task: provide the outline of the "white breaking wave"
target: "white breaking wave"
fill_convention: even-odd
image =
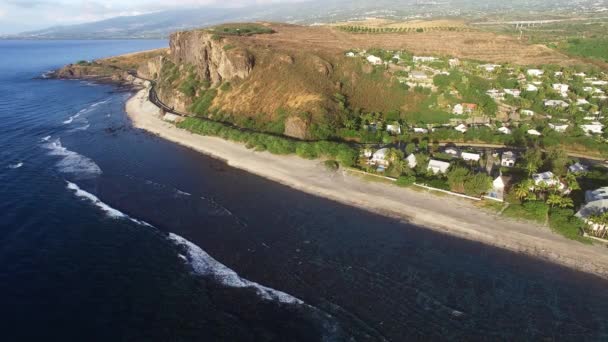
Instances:
[[[70,116],[67,120],[63,121],[63,124],[70,124],[77,118],[83,114],[94,109],[96,107],[109,101],[109,99],[108,99],[94,103],[87,107],[83,109],[82,109],[72,116]]]
[[[188,255],[188,263],[192,268],[194,273],[205,276],[210,276],[217,280],[226,286],[238,288],[253,288],[259,296],[266,300],[275,301],[288,304],[304,304],[303,301],[286,293],[276,290],[242,278],[234,271],[213,258],[198,246],[178,235],[170,233],[168,238],[178,245],[186,248]]]
[[[67,189],[72,190],[76,196],[87,200],[91,203],[99,208],[106,213],[107,216],[116,219],[127,219],[138,224],[150,227],[154,227],[146,222],[133,218],[122,212],[110,206],[103,202],[96,196],[80,188],[74,183],[66,181],[67,185]]]
[[[82,176],[95,176],[101,174],[102,172],[98,165],[90,159],[73,151],[71,151],[62,146],[60,139],[56,139],[55,141],[43,145],[44,148],[50,150],[49,155],[63,157],[56,165],[61,172],[75,174]]]
[[[19,162],[19,163],[9,165],[8,168],[13,169],[15,169],[19,168],[23,166],[23,162]]]
[[[50,135],[48,136],[44,137],[40,140],[42,141],[46,141],[45,142],[50,140],[51,136]]]

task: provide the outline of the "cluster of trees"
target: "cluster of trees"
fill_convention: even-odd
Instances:
[[[492,178],[484,173],[472,173],[469,169],[462,167],[452,167],[447,175],[448,183],[452,191],[478,197],[488,192],[492,187]]]
[[[419,27],[389,27],[379,28],[363,26],[353,26],[350,25],[346,26],[339,26],[340,29],[347,32],[358,33],[399,33],[414,32],[418,33],[434,31],[463,31],[463,27],[450,26],[446,26],[426,27],[425,28]]]
[[[192,118],[187,118],[178,124],[178,127],[186,129],[194,133],[211,136],[216,136],[228,140],[243,143],[248,147],[260,151],[268,151],[274,154],[296,154],[301,157],[309,159],[322,158],[326,158],[335,160],[344,166],[353,166],[358,156],[358,151],[354,148],[346,144],[326,141],[311,142],[307,141],[298,141],[284,137],[268,134],[248,131],[233,127],[217,122]]]

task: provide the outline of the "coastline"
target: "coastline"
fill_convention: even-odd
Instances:
[[[162,120],[159,115],[159,108],[148,100],[148,89],[141,89],[126,102],[126,111],[135,128],[143,129],[165,139],[221,160],[232,166],[307,193],[401,220],[424,228],[539,258],[608,279],[608,253],[605,247],[597,245],[591,246],[572,241],[552,232],[548,227],[507,219],[477,208],[468,201],[449,197],[440,197],[429,193],[416,191],[378,182],[366,182],[347,171],[332,172],[325,169],[318,160],[308,160],[293,156],[280,156],[249,150],[245,146],[218,138],[194,134]]]

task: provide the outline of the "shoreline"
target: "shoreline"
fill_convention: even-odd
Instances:
[[[547,227],[501,217],[476,207],[466,200],[444,197],[376,182],[367,182],[347,171],[330,172],[317,160],[305,160],[294,155],[286,156],[273,155],[268,152],[256,152],[248,149],[243,145],[218,138],[191,133],[161,119],[158,108],[148,100],[148,89],[141,89],[126,102],[126,111],[134,127],[142,129],[168,140],[225,162],[230,166],[243,170],[301,191],[405,222],[423,228],[538,258],[608,279],[608,249],[598,245],[585,245],[554,233]]]

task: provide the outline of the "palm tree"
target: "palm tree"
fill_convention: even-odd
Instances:
[[[576,177],[573,173],[568,173],[565,178],[567,184],[569,189],[573,191],[579,190],[581,189]]]
[[[523,202],[525,200],[529,198],[531,194],[531,187],[530,180],[526,180],[518,184],[515,189],[515,194],[518,199]]]
[[[538,171],[538,167],[535,163],[531,162],[528,162],[525,167],[526,171],[528,172],[528,176],[530,176]]]
[[[560,206],[562,202],[562,196],[555,194],[550,194],[547,199],[546,203],[552,208],[556,206]]]

